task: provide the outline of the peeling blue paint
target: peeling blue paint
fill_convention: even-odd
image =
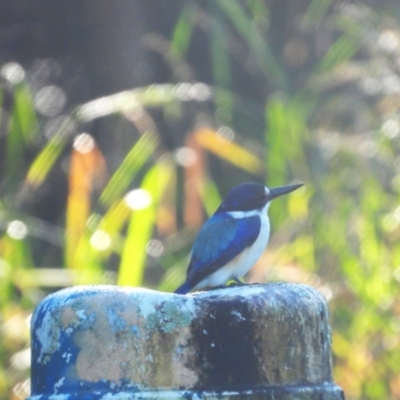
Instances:
[[[47,297],[37,308],[34,313],[32,319],[31,339],[32,343],[32,375],[31,379],[32,393],[30,399],[39,400],[68,400],[87,398],[88,399],[99,398],[110,391],[115,392],[127,391],[132,392],[139,390],[128,380],[122,380],[118,383],[102,380],[95,382],[89,382],[79,379],[76,368],[77,358],[81,349],[76,343],[76,338],[79,333],[92,329],[96,319],[96,315],[81,309],[75,310],[77,322],[63,326],[61,319],[61,310],[71,304],[76,308],[80,305],[78,301],[75,305],[73,301],[81,297],[94,295],[100,293],[99,289],[90,289],[86,292],[67,289]],[[113,310],[108,310],[109,322],[116,330],[125,329],[126,323],[119,318],[117,312]],[[93,397],[95,391],[100,395]]]
[[[112,328],[113,332],[121,331],[126,330],[128,325],[126,321],[122,319],[117,310],[111,308],[107,308],[107,318],[109,323]]]
[[[140,331],[139,330],[137,326],[131,326],[130,328],[130,332],[137,337],[141,337]]]
[[[262,319],[266,303],[281,327],[290,319],[298,321],[302,330],[311,318],[318,319],[317,330],[319,345],[323,354],[329,354],[330,338],[326,326],[328,315],[324,302],[320,303],[314,291],[303,286],[258,285],[183,296],[136,289],[129,289],[107,286],[90,286],[67,289],[47,297],[36,309],[32,318],[32,394],[29,400],[137,400],[166,399],[209,400],[267,398],[278,400],[317,400],[342,400],[342,390],[331,382],[316,385],[288,386],[263,385],[256,381],[253,389],[245,388],[230,389],[213,370],[220,360],[229,358],[223,351],[228,340],[238,340],[238,345],[232,347],[231,355],[237,355],[245,336],[253,354],[254,341],[245,323],[254,318],[252,311],[259,310]],[[204,379],[206,373],[217,379],[219,390],[213,391],[214,386]],[[299,299],[303,299],[294,310],[288,308]],[[226,375],[231,376],[230,363],[226,363]],[[238,308],[240,302],[248,303],[248,309]],[[247,335],[237,335],[239,324]],[[215,355],[214,360],[207,355],[205,349]]]
[[[147,316],[147,325],[150,330],[159,330],[166,333],[176,330],[189,325],[193,317],[189,313],[184,310],[175,302],[166,302],[162,304],[160,309]]]
[[[343,393],[339,387],[333,384],[328,384],[315,385],[293,386],[281,387],[273,386],[266,388],[260,388],[237,390],[178,390],[174,391],[168,390],[127,392],[121,391],[106,391],[102,392],[96,391],[54,395],[50,396],[31,396],[29,400],[153,400],[157,399],[170,400],[228,400],[232,399],[249,400],[255,399],[292,400],[344,400]]]

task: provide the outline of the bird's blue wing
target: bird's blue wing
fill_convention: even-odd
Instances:
[[[187,274],[187,280],[192,287],[209,275],[223,266],[248,247],[254,243],[259,234],[261,226],[260,216],[253,216],[241,218],[234,218],[227,214],[221,214],[215,215],[205,223],[197,235],[193,248],[192,255]]]

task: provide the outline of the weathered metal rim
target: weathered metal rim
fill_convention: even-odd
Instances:
[[[270,386],[260,387],[252,389],[248,388],[241,390],[223,390],[158,390],[123,392],[103,392],[79,393],[62,393],[30,396],[27,400],[123,400],[146,400],[155,399],[178,400],[198,400],[202,399],[211,400],[227,400],[231,399],[240,400],[332,400],[344,400],[344,394],[342,389],[333,383],[325,383],[318,385],[286,386]]]

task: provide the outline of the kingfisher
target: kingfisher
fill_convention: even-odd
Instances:
[[[267,212],[272,200],[278,197],[289,193],[301,187],[303,183],[271,188],[255,182],[247,182],[233,188],[227,195],[214,214],[207,220],[198,233],[195,239],[188,268],[186,281],[174,292],[178,294],[185,294],[192,290],[224,285],[227,281],[232,280],[239,284],[243,284],[239,279],[247,273],[261,256],[268,242],[270,233],[270,224]]]

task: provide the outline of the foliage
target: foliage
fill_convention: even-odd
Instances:
[[[400,212],[398,200],[400,190],[399,157],[400,120],[398,113],[400,42],[400,21],[360,4],[344,4],[335,8],[331,0],[312,0],[295,33],[286,40],[281,53],[272,46],[267,34],[271,23],[269,6],[262,1],[217,0],[204,9],[193,2],[186,3],[171,35],[169,61],[175,83],[133,89],[78,106],[72,113],[44,113],[21,66],[7,63],[0,72],[7,83],[0,95],[6,129],[4,156],[1,160],[0,207],[1,341],[0,394],[13,389],[14,398],[22,398],[27,385],[28,317],[33,307],[47,292],[70,284],[101,283],[152,287],[171,292],[183,279],[191,242],[205,215],[213,213],[225,191],[245,180],[259,180],[276,187],[297,179],[306,182],[306,187],[271,206],[273,236],[267,250],[248,278],[253,282],[275,279],[310,283],[328,298],[332,316],[335,381],[344,388],[347,399],[379,399],[400,397],[399,305],[398,294],[400,253],[396,243],[400,233]],[[208,37],[211,50],[212,85],[181,82],[177,65],[190,65],[190,50],[193,37],[199,31]],[[55,173],[66,181],[65,204],[52,222],[25,207],[30,198],[39,198]],[[97,120],[106,120],[125,145],[117,165],[111,168],[109,149],[102,148],[93,134],[81,133]],[[236,76],[243,73],[252,91],[246,96],[240,93]],[[58,269],[45,264],[56,247],[60,253]],[[174,132],[173,146],[166,145],[165,125]],[[317,39],[324,35],[326,43],[322,50]],[[182,120],[188,121],[186,130],[178,129]],[[12,97],[11,106],[6,103],[7,95]],[[154,110],[161,112],[162,117],[154,117]],[[129,124],[128,134],[121,127]]]

